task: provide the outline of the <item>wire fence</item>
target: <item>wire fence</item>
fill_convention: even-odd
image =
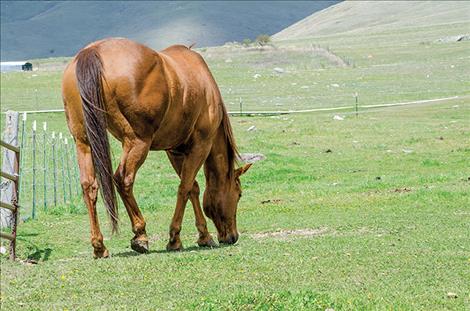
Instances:
[[[81,204],[81,188],[79,180],[79,174],[74,141],[71,136],[66,135],[47,130],[47,123],[43,122],[41,128],[34,119],[29,125],[25,113],[20,124],[19,135],[19,142],[21,150],[20,163],[20,174],[19,197],[22,204],[22,219],[30,218],[35,219],[39,210],[46,211],[53,207],[62,206],[66,206],[70,208],[79,207]]]

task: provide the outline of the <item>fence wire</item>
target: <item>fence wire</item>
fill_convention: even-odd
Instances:
[[[70,136],[48,131],[45,125],[42,129],[36,129],[36,121],[33,121],[32,128],[27,126],[26,121],[23,119],[20,125],[19,134],[19,143],[21,148],[20,159],[20,179],[19,198],[22,208],[22,218],[26,219],[30,217],[34,220],[37,216],[38,212],[45,211],[61,206],[65,206],[70,208],[82,206],[81,201],[81,188],[79,180],[79,173],[74,141]]]

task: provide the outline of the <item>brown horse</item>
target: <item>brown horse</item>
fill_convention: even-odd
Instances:
[[[170,161],[180,179],[175,212],[170,226],[167,250],[181,250],[180,232],[185,206],[189,198],[193,206],[199,238],[197,242],[200,246],[216,246],[208,230],[199,199],[199,187],[195,178],[203,163],[206,182],[203,203],[203,211],[214,223],[217,229],[219,243],[234,244],[238,238],[236,212],[241,193],[240,176],[249,168],[250,164],[234,169],[238,154],[227,112],[217,85],[205,62],[199,54],[182,45],[172,46],[160,52],[126,39],[105,39],[88,45],[78,53],[64,71],[62,92],[68,127],[76,142],[81,182],[84,200],[89,212],[91,228],[91,240],[95,257],[107,257],[109,253],[104,245],[96,211],[97,192],[100,187],[103,200],[111,221],[113,232],[117,230],[118,220],[117,202],[114,187],[115,185],[130,217],[134,236],[131,242],[132,249],[141,253],[148,252],[148,240],[145,227],[146,223],[137,205],[133,192],[133,186],[137,171],[145,160],[150,150],[165,150]],[[119,165],[113,176],[107,130],[122,143],[123,151]]]

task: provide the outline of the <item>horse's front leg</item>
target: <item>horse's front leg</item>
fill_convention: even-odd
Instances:
[[[180,238],[180,232],[186,204],[191,195],[191,192],[194,188],[195,180],[197,173],[207,157],[211,148],[210,144],[199,141],[195,143],[187,155],[184,156],[181,168],[180,177],[181,179],[177,195],[177,201],[175,210],[170,227],[169,236],[170,234],[169,242],[167,245],[167,250],[172,251],[182,250],[182,244]],[[207,233],[206,237],[212,240],[205,227],[205,233]],[[192,204],[199,203],[198,199]],[[194,205],[195,207],[199,207],[198,205]],[[199,218],[197,214],[195,218]],[[205,224],[205,218],[204,221],[204,228]]]
[[[103,236],[100,230],[100,228],[96,210],[96,205],[98,190],[98,183],[95,176],[90,146],[78,140],[76,144],[77,152],[77,156],[80,172],[80,180],[82,188],[84,201],[89,213],[91,236],[91,243],[94,249],[93,254],[95,258],[109,257],[109,253],[103,242]]]
[[[133,187],[135,178],[137,171],[143,163],[148,153],[151,144],[135,138],[134,140],[124,141],[123,148],[123,152],[119,166],[116,171],[114,177],[118,191],[123,201],[132,224],[132,229],[134,236],[131,241],[131,248],[135,251],[141,253],[145,253],[149,251],[148,243],[148,239],[145,228],[146,224],[144,219],[138,206],[133,193]]]
[[[189,198],[192,204],[195,216],[195,224],[199,234],[199,237],[197,242],[199,246],[204,247],[216,247],[217,245],[208,231],[207,227],[207,223],[201,208],[199,197],[200,195],[200,189],[197,181],[195,180],[192,188],[190,192]],[[184,155],[168,151],[167,150],[168,157],[172,165],[177,173],[180,178],[181,176],[181,171],[184,158]]]

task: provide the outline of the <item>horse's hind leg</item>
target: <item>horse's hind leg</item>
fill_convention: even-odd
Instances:
[[[133,192],[133,187],[135,178],[137,171],[143,163],[149,151],[150,144],[138,139],[132,140],[125,140],[123,146],[123,152],[119,166],[116,171],[114,177],[118,191],[123,201],[131,221],[132,226],[132,230],[135,235],[131,241],[131,247],[135,252],[144,253],[148,252],[148,239],[145,228],[146,224],[135,199]]]
[[[217,246],[207,229],[207,223],[201,208],[199,197],[200,193],[200,189],[198,184],[196,180],[195,180],[189,196],[190,200],[192,204],[195,216],[195,224],[197,229],[199,233],[199,237],[197,242],[199,246],[204,247],[213,247]],[[170,161],[178,176],[181,176],[181,169],[184,157],[182,154],[173,153],[167,150],[167,154]]]
[[[90,224],[91,228],[91,243],[94,249],[94,258],[108,257],[109,255],[108,251],[104,245],[103,240],[103,236],[100,230],[96,209],[96,205],[98,190],[98,183],[95,176],[90,146],[87,144],[77,140],[76,145],[78,162],[80,170],[80,180],[83,192],[83,197],[89,213]]]

